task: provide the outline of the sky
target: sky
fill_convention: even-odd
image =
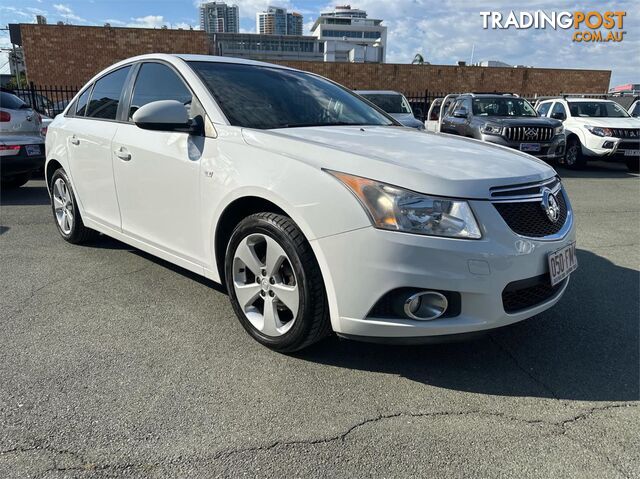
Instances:
[[[255,32],[255,13],[262,10],[269,4],[284,7],[304,14],[305,35],[320,12],[330,10],[334,5],[349,3],[355,8],[365,9],[371,18],[381,18],[388,29],[387,63],[410,63],[416,53],[421,53],[427,61],[433,64],[454,64],[459,60],[472,61],[497,60],[512,64],[552,68],[612,69],[612,85],[640,82],[640,0],[607,1],[519,0],[340,0],[333,2],[325,0],[229,0],[239,6],[241,32]],[[44,14],[50,23],[61,21],[79,25],[104,25],[158,28],[165,24],[171,28],[198,28],[198,0],[1,0],[0,5],[0,24],[35,22],[35,14]],[[571,30],[484,30],[480,11],[497,11],[507,15],[511,9],[517,11],[627,11],[624,21],[625,38],[621,43],[578,43],[571,41]],[[10,47],[8,32],[0,32],[0,47]],[[5,54],[0,59],[0,72],[9,72]]]

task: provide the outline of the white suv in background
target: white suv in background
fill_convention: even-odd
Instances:
[[[564,162],[567,167],[574,168],[583,167],[589,159],[597,160],[625,162],[630,171],[638,172],[640,157],[640,120],[630,116],[628,112],[616,102],[602,99],[561,97],[563,98],[547,99],[538,103],[536,108],[540,116],[546,116],[563,121],[567,138],[566,156]]]
[[[98,231],[225,285],[241,325],[259,342],[278,351],[293,351],[309,345],[333,331],[342,336],[361,340],[418,342],[430,337],[482,331],[524,320],[553,306],[566,290],[570,274],[577,266],[572,209],[561,181],[550,166],[525,153],[462,138],[426,134],[400,124],[352,92],[320,76],[275,65],[225,57],[156,54],[124,60],[95,76],[48,127],[46,177],[52,197],[53,218],[62,237],[71,244],[89,241]]]

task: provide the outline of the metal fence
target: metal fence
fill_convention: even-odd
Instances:
[[[79,87],[71,86],[53,86],[37,87],[32,83],[27,87],[13,89],[9,90],[19,97],[26,103],[40,113],[47,116],[52,117],[62,112],[67,105],[79,90]]]
[[[41,114],[52,117],[62,112],[67,105],[75,95],[79,91],[80,87],[74,86],[36,86],[32,83],[27,87],[10,90],[15,94]],[[415,116],[422,121],[424,121],[431,105],[434,100],[456,92],[438,92],[426,90],[423,92],[409,92],[405,94],[413,110]],[[578,96],[594,98],[609,98],[618,101],[618,97],[609,95],[597,94],[573,94],[573,96]],[[535,104],[536,100],[546,98],[535,94],[522,96]],[[553,97],[564,95],[561,93]]]

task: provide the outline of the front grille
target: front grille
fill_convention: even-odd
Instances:
[[[553,191],[560,185],[560,180],[558,177],[554,177],[540,182],[535,182],[513,185],[494,187],[490,187],[490,193],[492,198],[517,197],[539,196],[541,198],[543,188],[547,188]]]
[[[522,236],[538,238],[553,235],[559,232],[565,224],[568,214],[568,208],[561,190],[556,196],[560,212],[558,220],[555,223],[550,220],[542,207],[541,200],[537,199],[531,201],[509,202],[495,202],[494,206],[507,224],[514,232]]]
[[[528,142],[531,141],[549,141],[553,136],[553,128],[549,127],[523,126],[519,126],[517,127],[506,127],[504,135],[510,141]]]
[[[617,138],[621,138],[640,139],[640,129],[626,128],[612,128],[612,136]]]
[[[545,302],[553,297],[564,285],[567,279],[552,287],[547,274],[510,283],[506,286],[502,293],[503,306],[506,313],[512,314],[529,309]]]

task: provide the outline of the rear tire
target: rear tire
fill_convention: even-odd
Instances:
[[[225,280],[233,308],[243,327],[257,341],[268,348],[281,352],[293,352],[304,348],[326,337],[331,331],[324,285],[320,269],[310,245],[296,224],[286,216],[265,212],[251,215],[240,222],[231,235],[225,258]]]
[[[635,173],[639,173],[640,171],[640,159],[636,158],[632,159],[627,159],[625,163],[629,171]]]
[[[84,226],[73,189],[64,169],[60,168],[54,172],[51,181],[52,211],[57,228],[61,236],[67,241],[73,244],[80,244],[95,239],[99,233]]]
[[[31,173],[25,173],[18,175],[14,176],[1,180],[1,185],[3,189],[11,189],[20,187],[26,184],[31,178]]]
[[[565,155],[564,164],[567,168],[574,169],[578,169],[583,168],[586,164],[586,159],[582,153],[582,148],[580,142],[577,138],[573,137],[568,140]]]

